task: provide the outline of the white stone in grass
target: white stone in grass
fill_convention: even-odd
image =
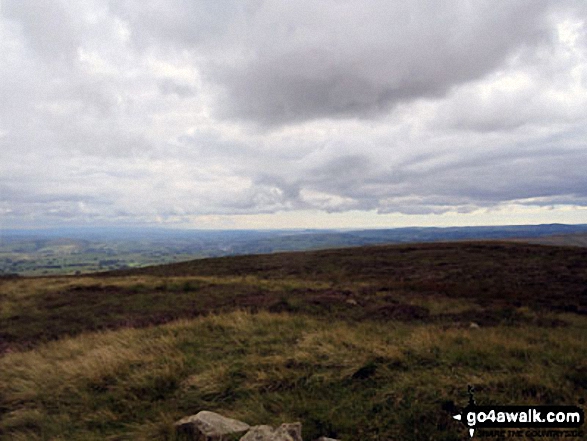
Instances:
[[[275,433],[275,437],[273,441],[289,441],[290,438],[293,441],[303,441],[301,435],[302,425],[299,421],[294,423],[284,423],[277,429]]]
[[[254,426],[248,431],[246,435],[242,437],[239,441],[263,441],[271,439],[271,438],[275,430],[270,426],[266,425],[260,425],[258,426]]]
[[[285,423],[275,430],[271,427],[266,425],[254,426],[245,436],[240,439],[240,441],[303,441],[301,435],[301,425],[300,421],[295,423]]]
[[[234,419],[228,418],[210,411],[202,411],[197,414],[183,418],[175,423],[177,432],[189,436],[192,440],[203,441],[223,441],[227,435],[243,432],[251,428],[248,424]]]

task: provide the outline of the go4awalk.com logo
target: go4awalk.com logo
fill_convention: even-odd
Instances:
[[[560,433],[566,436],[583,436],[583,431],[578,429],[584,424],[584,413],[582,409],[576,406],[478,406],[475,402],[473,395],[474,391],[473,387],[469,386],[469,403],[460,413],[453,415],[454,419],[461,422],[467,427],[470,437],[473,437],[477,429],[490,429],[489,436],[504,437],[522,436],[535,437],[557,437],[557,430],[564,429],[576,429],[569,432]]]

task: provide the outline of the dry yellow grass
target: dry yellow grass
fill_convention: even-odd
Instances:
[[[353,428],[344,422],[346,417],[354,426],[367,424],[360,415],[374,405],[387,409],[409,409],[413,412],[438,412],[438,400],[461,399],[468,383],[478,385],[485,395],[479,398],[514,404],[544,403],[550,400],[571,401],[579,398],[568,379],[574,368],[584,362],[582,352],[587,345],[587,320],[576,318],[572,326],[547,330],[529,326],[482,328],[478,329],[456,328],[430,324],[351,323],[284,314],[234,312],[177,322],[157,327],[92,333],[48,343],[26,352],[5,354],[0,360],[0,387],[3,405],[9,409],[1,419],[0,434],[8,432],[13,439],[163,439],[171,434],[172,422],[187,412],[195,412],[206,406],[252,423],[302,418],[305,411],[333,421],[342,432]],[[394,425],[409,427],[409,412],[395,415]],[[440,415],[429,424],[441,424],[444,417]],[[385,427],[386,421],[374,421]]]

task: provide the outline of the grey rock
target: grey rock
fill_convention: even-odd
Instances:
[[[300,422],[288,423],[283,424],[278,428],[274,430],[272,427],[264,425],[251,428],[247,434],[240,439],[240,441],[303,441],[301,435],[301,428],[302,426]]]
[[[183,418],[175,423],[176,431],[181,434],[187,435],[189,439],[196,441],[224,441],[227,435],[243,432],[251,428],[248,424],[234,419],[228,418],[213,412],[207,411],[202,411],[197,414]]]
[[[274,429],[270,426],[266,425],[258,425],[260,426],[255,426],[251,428],[247,434],[240,439],[240,441],[264,441],[270,439],[274,433]]]
[[[480,327],[480,325],[479,324],[475,322],[471,322],[469,326],[469,328],[474,329],[479,329]]]
[[[301,422],[297,422],[293,423],[284,423],[276,430],[275,435],[274,441],[287,441],[291,438],[292,441],[303,441],[301,434],[302,426]]]

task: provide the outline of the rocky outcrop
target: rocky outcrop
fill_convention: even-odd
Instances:
[[[245,423],[234,419],[228,418],[213,412],[207,411],[202,411],[197,414],[183,418],[175,423],[177,432],[189,440],[198,441],[224,441],[230,436],[247,431],[247,433],[239,441],[303,441],[302,436],[302,425],[300,422],[290,423],[284,423],[276,429],[267,425],[262,425],[251,427]],[[315,441],[340,441],[330,438],[322,437]]]

